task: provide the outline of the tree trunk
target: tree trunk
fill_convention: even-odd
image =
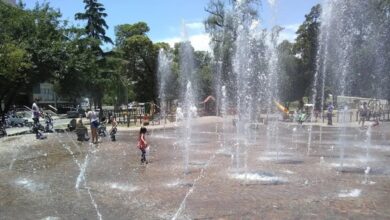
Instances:
[[[102,97],[99,97],[98,100],[98,107],[100,111],[99,112],[99,119],[102,120],[103,116],[102,101]]]

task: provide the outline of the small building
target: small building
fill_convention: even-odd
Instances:
[[[203,105],[203,109],[202,110],[201,115],[208,116],[212,115],[216,115],[216,99],[212,96],[211,95],[207,97],[206,98],[203,102],[200,103]]]
[[[53,84],[46,82],[42,83],[36,84],[33,87],[33,91],[32,96],[30,101],[33,102],[33,100],[38,99],[41,106],[46,106],[50,105],[55,106],[56,109],[59,106],[66,106],[71,104],[69,101],[61,99],[56,93],[54,90],[54,88]]]

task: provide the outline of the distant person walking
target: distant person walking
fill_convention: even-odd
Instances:
[[[97,144],[98,142],[98,136],[97,131],[99,124],[98,117],[98,113],[93,110],[89,110],[86,116],[90,121],[91,131],[92,143]]]
[[[332,125],[332,120],[334,107],[332,103],[330,103],[328,104],[327,113],[328,125]]]

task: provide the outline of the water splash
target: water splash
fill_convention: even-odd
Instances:
[[[160,111],[161,117],[163,119],[164,127],[163,131],[165,137],[166,118],[167,116],[167,108],[168,94],[169,86],[168,88],[169,83],[172,79],[173,75],[171,70],[172,60],[171,54],[170,54],[166,51],[164,49],[160,49],[158,57],[158,71],[157,71],[159,86]]]
[[[341,190],[341,191],[338,195],[338,197],[342,198],[355,197],[359,197],[361,193],[361,189],[354,189],[350,190]]]
[[[86,179],[85,174],[89,159],[89,154],[86,154],[86,156],[84,160],[84,162],[80,167],[80,172],[77,178],[75,186],[76,189],[79,189],[79,186],[82,181],[84,181],[85,184]]]
[[[195,73],[194,54],[194,50],[189,41],[186,32],[186,28],[183,24],[183,41],[180,46],[179,52],[180,64],[180,82],[182,93],[180,100],[180,105],[182,105],[183,121],[182,131],[183,135],[183,141],[182,141],[184,149],[183,148],[184,166],[184,172],[187,173],[189,172],[188,164],[189,158],[189,147],[191,142],[192,130],[192,122],[194,117],[197,117],[197,110],[196,106],[197,94],[196,95],[197,87],[197,78]]]

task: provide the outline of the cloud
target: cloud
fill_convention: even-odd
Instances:
[[[191,23],[186,23],[186,27],[191,30],[204,30],[204,24],[201,22],[193,22]]]
[[[161,40],[157,40],[156,42],[163,42],[168,43],[172,48],[174,45],[174,44],[181,41],[181,38],[179,37],[171,37],[173,38],[169,38]]]
[[[193,47],[195,48],[195,50],[207,51],[211,51],[210,44],[209,46],[210,40],[210,38],[208,34],[204,33],[202,34],[194,35],[189,38]]]
[[[195,50],[200,51],[211,51],[211,49],[209,45],[210,39],[209,35],[205,33],[201,33],[201,34],[190,35],[189,38],[190,41]],[[169,44],[172,48],[174,45],[174,44],[182,41],[182,38],[178,37],[171,37],[173,38],[162,39],[164,40],[159,40],[156,42],[165,42]]]
[[[279,42],[281,42],[285,40],[287,40],[291,42],[294,42],[296,37],[296,32],[298,29],[300,25],[299,23],[294,23],[296,24],[292,24],[282,25],[283,29],[284,28],[280,33],[279,38]]]
[[[288,40],[290,42],[295,42],[296,34],[294,33],[283,31],[279,34],[279,43],[285,40]]]
[[[294,24],[282,25],[283,28],[285,28],[285,30],[296,32],[301,24],[297,23]]]

